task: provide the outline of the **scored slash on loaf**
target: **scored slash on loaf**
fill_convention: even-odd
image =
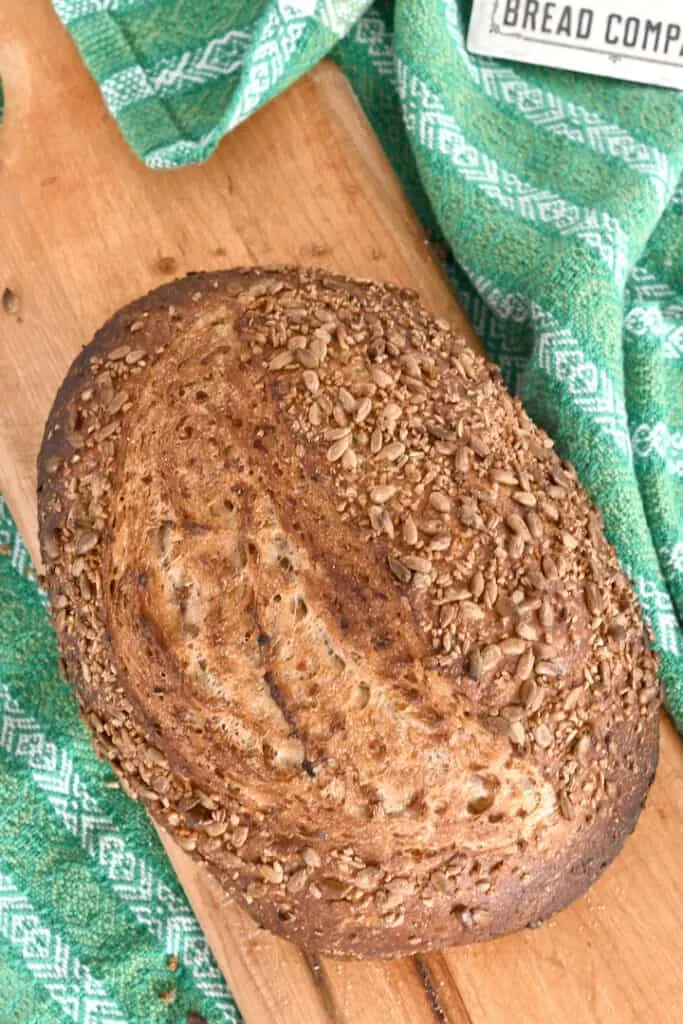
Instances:
[[[201,859],[261,923],[311,950],[338,956],[386,957],[485,938],[535,923],[581,894],[617,852],[636,821],[656,767],[659,691],[655,664],[632,593],[576,475],[503,388],[496,370],[468,349],[447,322],[428,315],[410,291],[314,271],[266,268],[194,275],[159,289],[117,313],[75,360],[52,408],[39,459],[40,534],[51,604],[65,665],[99,751],[182,847]]]

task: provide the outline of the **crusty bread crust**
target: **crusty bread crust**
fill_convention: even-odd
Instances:
[[[501,385],[498,373],[404,289],[291,268],[267,268],[192,275],[159,289],[118,312],[76,358],[54,402],[38,460],[40,538],[53,615],[66,667],[100,752],[181,846],[202,860],[263,925],[316,952],[349,957],[389,957],[486,938],[536,923],[580,895],[617,853],[637,819],[656,766],[660,687],[635,599],[574,472]]]

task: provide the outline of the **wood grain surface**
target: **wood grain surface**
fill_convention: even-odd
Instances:
[[[118,305],[187,270],[271,262],[298,262],[413,285],[436,312],[452,317],[476,344],[378,145],[338,70],[325,63],[231,135],[205,165],[172,172],[149,172],[131,155],[47,0],[2,0],[0,7],[0,68],[6,95],[6,119],[0,133],[0,294],[9,288],[16,300],[0,310],[0,487],[36,556],[35,459],[51,399],[74,355]],[[621,856],[585,898],[540,928],[494,942],[386,964],[313,961],[288,944],[263,932],[167,836],[162,839],[248,1024],[667,1024],[683,1020],[683,747],[667,719],[662,722],[662,760],[646,811]]]

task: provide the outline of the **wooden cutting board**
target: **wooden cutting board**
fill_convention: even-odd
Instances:
[[[6,121],[0,132],[0,295],[8,288],[15,298],[0,306],[0,487],[36,557],[35,459],[51,399],[74,355],[115,308],[160,283],[189,270],[278,261],[317,264],[350,274],[373,276],[417,287],[430,307],[456,321],[476,343],[439,270],[374,136],[337,68],[325,63],[236,131],[204,166],[171,172],[149,172],[131,155],[47,0],[2,0],[0,7],[0,67],[6,95]],[[673,1024],[683,1017],[683,746],[667,719],[662,722],[662,764],[640,825],[617,861],[585,898],[539,929],[485,944],[387,964],[315,962],[288,944],[266,934],[221,893],[205,872],[165,838],[166,848],[248,1024],[610,1024]]]

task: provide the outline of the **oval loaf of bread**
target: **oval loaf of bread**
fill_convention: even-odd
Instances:
[[[277,268],[198,274],[165,286],[120,311],[78,356],[55,400],[39,457],[40,538],[53,615],[65,664],[99,751],[183,848],[202,860],[263,925],[314,951],[338,956],[389,957],[489,937],[536,923],[581,894],[616,854],[637,818],[656,767],[659,695],[656,666],[633,595],[575,473],[502,386],[497,370],[470,350],[446,322],[428,315],[411,291],[319,272]]]

